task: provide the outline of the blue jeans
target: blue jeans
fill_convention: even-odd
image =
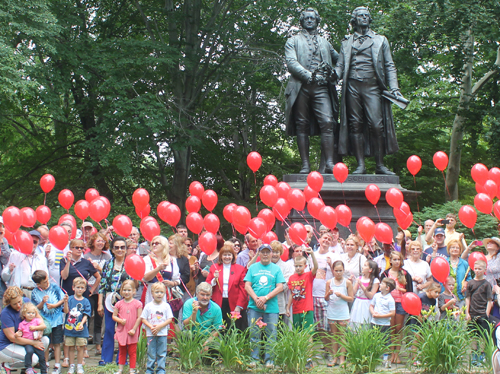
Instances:
[[[261,337],[261,329],[254,323],[262,316],[262,321],[268,324],[264,328],[267,337],[267,341],[265,351],[265,362],[271,360],[270,349],[270,345],[276,340],[277,330],[276,331],[279,315],[278,313],[266,313],[263,311],[258,311],[250,308],[247,310],[248,322],[250,333],[250,339],[253,347],[251,356],[255,360],[259,361]]]
[[[147,364],[146,374],[154,374],[155,370],[154,371],[155,361],[157,366],[156,370],[156,374],[165,374],[165,367],[167,352],[167,336],[148,336],[147,338],[148,352],[147,350],[148,355]]]

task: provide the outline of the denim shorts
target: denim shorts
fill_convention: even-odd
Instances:
[[[403,307],[402,306],[401,302],[396,302],[395,305],[396,310],[396,314],[402,315],[406,315],[407,314]]]
[[[63,343],[64,339],[63,330],[63,325],[59,325],[59,326],[52,327],[52,331],[49,337],[51,345],[52,344],[58,344]]]

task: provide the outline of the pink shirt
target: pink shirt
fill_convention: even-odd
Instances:
[[[34,333],[39,333],[39,331],[30,331],[29,327],[32,326],[38,326],[42,323],[40,318],[34,318],[33,320],[29,322],[25,320],[22,321],[19,325],[18,330],[21,330],[23,334],[23,338],[34,340]]]
[[[138,311],[140,307],[142,310],[142,303],[134,298],[130,303],[125,302],[125,300],[121,300],[114,306],[118,311],[118,317],[126,320],[126,324],[124,325],[117,323],[115,331],[115,338],[118,342],[120,346],[125,346],[128,344],[134,344],[138,342],[140,327],[140,325],[133,336],[128,335],[128,331],[129,331],[134,327],[139,315]]]

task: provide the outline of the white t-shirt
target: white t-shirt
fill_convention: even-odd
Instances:
[[[141,317],[149,322],[153,326],[163,323],[169,319],[173,318],[173,314],[170,306],[168,303],[164,302],[157,304],[153,301],[146,304],[142,312]],[[160,330],[156,336],[168,336],[168,325]],[[154,336],[149,328],[146,325],[146,330],[147,336]]]
[[[367,260],[365,256],[357,252],[351,260],[346,252],[340,256],[340,257],[344,264],[344,278],[349,279],[352,274],[357,279],[361,274],[361,270],[364,264]]]
[[[370,304],[374,306],[374,312],[382,315],[387,314],[394,310],[395,310],[395,301],[390,293],[384,296],[381,292],[377,292],[374,296]],[[371,317],[371,323],[373,324],[385,326],[389,326],[391,318],[375,318]]]
[[[404,265],[403,268],[410,274],[412,278],[419,277],[423,279],[424,283],[428,280],[426,279],[433,276],[432,275],[429,264],[426,261],[420,260],[418,262],[414,262],[408,259],[404,261]],[[418,283],[413,280],[413,289],[415,293],[417,289],[416,287]]]
[[[326,283],[329,279],[333,278],[333,276],[330,265],[328,263],[327,259],[330,258],[332,265],[335,261],[340,260],[340,256],[335,253],[329,252],[321,255],[318,250],[315,254],[316,259],[318,263],[318,269],[316,273],[316,276],[313,282],[313,286],[312,293],[313,297],[325,297]],[[312,269],[313,265],[312,258],[311,257],[309,265]]]
[[[335,253],[339,255],[344,253],[344,251],[342,245],[339,243],[338,243],[334,246],[329,247],[329,251]]]

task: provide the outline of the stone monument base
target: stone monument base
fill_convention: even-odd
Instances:
[[[325,204],[334,208],[338,205],[343,204],[347,205],[352,211],[352,218],[350,228],[352,232],[356,232],[356,222],[361,216],[366,216],[372,219],[375,224],[381,221],[390,225],[395,236],[397,232],[397,224],[396,219],[393,214],[393,208],[388,205],[385,199],[385,194],[389,189],[394,187],[399,189],[403,194],[406,202],[412,201],[422,192],[408,190],[401,187],[398,176],[376,175],[372,174],[356,175],[349,175],[343,184],[339,183],[332,175],[323,174],[324,182],[320,195]],[[318,230],[321,223],[312,217],[307,210],[307,203],[305,211],[300,213],[293,209],[288,217],[288,222],[299,222],[312,225]],[[297,188],[303,190],[307,185],[307,174],[289,174],[283,176],[283,181],[288,183],[291,188]],[[376,184],[379,188],[381,192],[380,200],[377,205],[378,213],[374,206],[366,199],[365,190],[369,184]],[[276,226],[278,237],[283,241],[286,224],[282,225],[278,220]],[[337,223],[342,238],[346,238],[350,233],[349,229]]]

